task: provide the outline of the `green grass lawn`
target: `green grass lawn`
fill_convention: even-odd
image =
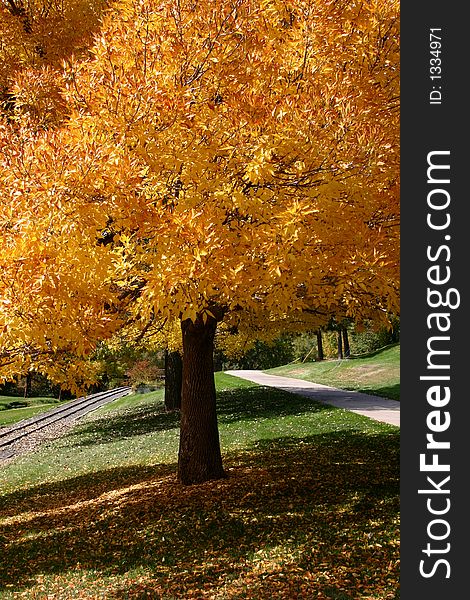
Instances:
[[[217,373],[220,437],[227,479],[186,487],[177,482],[178,414],[163,412],[162,392],[124,397],[87,416],[74,430],[34,454],[26,455],[0,468],[0,544],[3,548],[0,564],[0,598],[68,598],[243,599],[393,600],[398,597],[399,559],[399,429],[292,394]]]
[[[302,379],[349,390],[354,390],[398,400],[400,400],[400,345],[397,344],[364,356],[341,360],[330,360],[315,362],[297,363],[266,370],[266,373]]]
[[[55,407],[60,404],[58,400],[50,397],[41,397],[27,398],[7,396],[0,396],[0,427],[9,425],[19,421],[30,417]]]

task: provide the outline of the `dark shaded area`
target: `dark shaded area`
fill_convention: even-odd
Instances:
[[[10,586],[26,591],[39,573],[59,574],[78,569],[92,569],[99,576],[123,574],[133,567],[144,566],[152,572],[154,579],[142,588],[142,596],[161,597],[158,586],[163,579],[177,597],[185,597],[186,591],[207,583],[216,587],[220,571],[240,578],[246,571],[246,559],[261,549],[275,547],[289,542],[296,554],[291,568],[287,563],[284,570],[290,598],[303,598],[304,574],[329,573],[323,598],[356,598],[354,590],[380,590],[398,580],[399,432],[369,435],[347,431],[306,437],[258,441],[252,449],[226,456],[229,479],[187,487],[177,483],[174,466],[116,468],[12,493],[0,498],[0,509],[3,515],[20,515],[23,511],[36,513],[20,524],[13,522],[0,530],[0,541],[4,542],[0,572],[0,590]],[[259,598],[269,598],[269,578],[256,580]],[[109,598],[130,597],[132,590],[126,587],[120,592],[113,591]]]
[[[28,402],[26,401],[13,401],[8,403],[5,403],[1,410],[6,410],[18,408],[24,408],[28,406]]]
[[[117,488],[122,484],[128,486],[151,481],[174,473],[176,465],[164,465],[150,466],[135,466],[117,467],[71,478],[56,482],[46,483],[23,490],[19,490],[6,495],[0,496],[0,513],[3,518],[34,509],[39,511],[47,509],[59,508],[65,504],[65,498],[70,505],[80,501],[90,500]]]
[[[77,445],[83,446],[114,442],[119,439],[124,439],[156,432],[179,428],[179,413],[165,411],[163,403],[159,403],[154,407],[138,408],[121,413],[110,418],[105,415],[103,417],[86,424],[81,425],[79,431],[80,436],[77,441]],[[76,433],[70,432],[67,437],[74,437]]]
[[[222,350],[216,347],[215,352],[214,359],[217,370],[240,369],[252,369],[263,370],[284,365],[296,359],[293,343],[296,335],[285,334],[268,343],[259,340],[248,350],[240,357],[236,359],[225,355]]]
[[[59,398],[60,392],[60,388],[47,379],[45,376],[39,373],[28,373],[27,377],[18,377],[16,380],[3,383],[0,387],[0,395],[18,398],[18,402],[25,402],[24,407],[31,403],[26,399],[30,397],[34,403],[36,397],[44,398],[49,397],[51,402],[55,401]],[[61,397],[62,400],[72,398],[72,395],[63,391]]]
[[[377,395],[378,396],[395,400],[400,401],[400,384],[394,384],[396,385],[385,386],[378,388],[374,388],[374,390],[368,389],[358,389],[357,391],[369,394]]]
[[[384,347],[378,349],[374,351],[369,352],[365,355],[361,355],[353,356],[353,354],[350,358],[351,360],[358,359],[366,359],[375,357],[380,355],[391,348],[400,345],[399,342],[395,342],[397,343],[392,343]]]

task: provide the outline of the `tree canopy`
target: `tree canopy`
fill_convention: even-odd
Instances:
[[[46,49],[52,65],[41,65],[40,84],[29,88],[28,68],[37,68],[35,57],[20,67],[9,54],[4,77],[12,106],[0,125],[1,263],[2,268],[0,322],[2,374],[6,376],[35,360],[37,367],[53,377],[86,358],[97,342],[131,323],[143,329],[150,323],[182,323],[183,333],[201,331],[211,345],[218,321],[237,331],[288,327],[316,328],[334,316],[383,319],[398,311],[399,195],[399,4],[394,0],[345,1],[216,0],[210,3],[187,0],[119,0],[105,14],[98,30],[93,17],[88,31],[97,31],[87,52],[69,53],[58,71],[59,53]],[[10,19],[1,31],[6,37],[14,15],[9,6]],[[60,47],[60,35],[48,39],[54,48]],[[42,98],[56,98],[53,111]],[[88,368],[82,367],[79,377],[86,382]],[[23,17],[23,37],[31,35]],[[76,33],[70,12],[69,35]]]
[[[307,2],[217,2],[207,5],[189,2],[122,2],[105,21],[91,61],[78,63],[71,69],[68,102],[73,106],[75,135],[104,140],[134,157],[134,173],[119,164],[121,177],[131,174],[139,181],[132,199],[121,194],[122,204],[116,203],[116,185],[97,184],[88,194],[98,198],[113,227],[116,268],[124,281],[142,284],[138,307],[141,315],[195,320],[198,313],[241,323],[244,318],[269,321],[300,311],[316,314],[320,322],[335,312],[361,316],[395,309],[397,302],[398,142],[398,72],[397,19],[395,3]],[[102,163],[101,172],[109,171],[110,161],[123,159],[108,154],[95,158]],[[107,180],[116,178],[114,166]]]

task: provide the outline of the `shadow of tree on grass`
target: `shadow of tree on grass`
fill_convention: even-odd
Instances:
[[[159,403],[154,407],[150,406],[133,409],[129,409],[125,412],[110,416],[106,415],[92,420],[79,426],[79,435],[76,444],[82,446],[113,442],[122,438],[127,438],[175,429],[179,429],[179,414],[175,412],[166,412],[163,405]],[[72,438],[77,434],[73,430],[67,437]]]
[[[62,589],[80,573],[92,573],[92,586],[103,586],[107,598],[185,598],[189,592],[200,599],[219,589],[220,598],[335,598],[323,590],[331,589],[356,598],[359,591],[385,599],[398,582],[399,432],[366,435],[349,431],[311,436],[300,439],[259,440],[251,449],[227,455],[228,479],[187,487],[176,482],[175,465],[116,468],[8,494],[0,498],[0,512],[7,517],[0,531],[4,546],[0,571],[0,590],[37,590],[36,576],[48,576]],[[137,568],[141,576],[132,575]]]
[[[400,399],[400,384],[394,384],[396,385],[385,386],[378,388],[374,388],[374,390],[369,389],[365,388],[363,389],[361,388],[356,391],[362,392],[367,394],[371,394],[386,398],[388,398],[399,401]]]
[[[218,419],[220,424],[251,420],[272,418],[335,409],[316,402],[310,399],[273,388],[258,386],[218,391],[217,405]],[[80,437],[77,445],[91,445],[99,443],[115,442],[118,438],[126,438],[179,428],[179,412],[166,412],[162,402],[157,402],[155,406],[137,407],[113,416],[106,415],[80,426]],[[73,438],[76,432],[72,431],[67,437]]]

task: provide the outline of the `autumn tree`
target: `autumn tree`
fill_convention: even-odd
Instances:
[[[183,353],[181,424],[178,476],[186,484],[224,476],[218,435],[213,372],[213,343],[219,323],[237,331],[280,330],[286,325],[315,331],[332,317],[385,318],[398,307],[399,131],[398,4],[395,0],[343,1],[216,0],[210,3],[164,0],[122,0],[107,14],[89,60],[75,60],[67,70],[65,99],[71,118],[53,139],[34,140],[25,147],[34,170],[9,182],[9,199],[43,207],[47,197],[55,207],[37,227],[36,237],[48,248],[42,255],[44,280],[37,289],[39,310],[51,296],[53,276],[59,297],[78,286],[87,302],[71,301],[69,311],[90,312],[88,335],[80,338],[82,346],[117,329],[123,314],[139,323],[180,321]],[[46,234],[50,229],[67,232],[67,244]],[[62,334],[74,347],[80,342],[62,328]],[[34,270],[39,254],[33,251],[28,268]],[[38,332],[30,330],[27,337],[38,342]],[[104,232],[103,243],[96,245],[97,232]],[[9,243],[17,253],[20,242],[16,238]]]
[[[102,0],[0,0],[0,265],[1,275],[0,330],[0,377],[8,377],[17,372],[27,376],[40,371],[59,383],[78,391],[96,376],[99,366],[86,358],[82,342],[77,345],[77,337],[84,341],[85,333],[70,335],[72,328],[80,329],[93,309],[79,300],[85,287],[73,275],[73,267],[69,268],[70,278],[78,281],[70,289],[58,266],[61,242],[66,246],[69,232],[57,222],[53,227],[51,219],[54,208],[50,189],[42,188],[47,175],[50,181],[58,173],[47,173],[49,150],[55,144],[57,128],[64,124],[69,112],[63,96],[63,62],[75,57],[86,56],[86,51],[99,24],[102,11],[106,3]],[[54,299],[58,280],[66,289],[60,298]],[[73,296],[76,307],[68,312],[64,309],[64,298],[71,305]],[[46,241],[55,236],[54,245]],[[63,256],[63,262],[68,261],[67,252]],[[88,352],[93,347],[86,342]]]

